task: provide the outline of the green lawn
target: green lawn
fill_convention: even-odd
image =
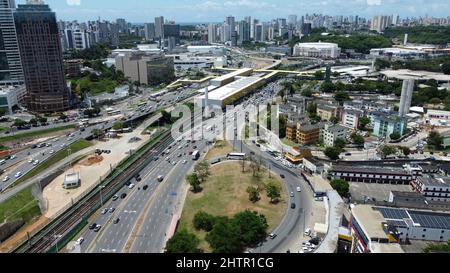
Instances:
[[[120,84],[116,81],[108,78],[102,78],[97,81],[91,81],[88,75],[85,77],[76,80],[72,80],[72,84],[79,85],[81,90],[86,90],[89,94],[93,95],[97,95],[105,92],[112,93],[113,93],[115,89]]]
[[[242,173],[242,164],[239,162],[228,162],[210,167],[211,176],[202,185],[203,191],[195,194],[191,192],[188,193],[181,217],[179,230],[185,228],[197,235],[201,242],[199,247],[207,252],[210,251],[209,245],[205,240],[206,232],[196,230],[193,225],[192,221],[196,213],[202,210],[212,215],[233,217],[234,215],[247,209],[253,210],[266,216],[270,232],[279,225],[286,211],[286,203],[288,199],[284,185],[278,178],[273,176],[269,179],[267,170],[262,170],[258,178],[252,176],[252,172],[247,164],[245,173]],[[260,186],[263,188],[268,182],[272,182],[282,187],[280,202],[276,204],[271,204],[264,189],[261,193],[261,200],[255,203],[250,202],[246,190],[248,186]]]
[[[89,147],[92,146],[92,143],[86,140],[82,139],[80,139],[67,147],[57,152],[45,161],[43,162],[35,168],[23,176],[14,183],[14,187],[15,186],[23,182],[32,177],[37,175],[58,162],[64,159],[68,154],[68,150],[71,149],[71,154],[73,154],[79,151]]]
[[[22,218],[25,222],[29,222],[35,217],[41,215],[40,209],[38,205],[38,201],[34,198],[31,192],[32,186],[29,186],[18,193],[4,202],[0,204],[0,224],[7,218],[8,221],[12,220],[16,220]]]
[[[0,138],[0,143],[2,143],[21,140],[22,139],[27,139],[42,136],[48,134],[65,130],[73,129],[77,127],[76,125],[68,125],[64,126],[35,131],[28,132],[11,135],[3,137]]]

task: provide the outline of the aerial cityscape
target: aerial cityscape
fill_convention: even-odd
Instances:
[[[308,1],[237,0],[223,1],[125,1],[69,0],[0,0],[0,258],[3,253],[94,253],[241,254],[248,257],[266,254],[301,255],[328,253],[449,253],[450,246],[450,3],[441,0],[421,1],[372,0],[330,1],[308,5]],[[211,268],[218,265],[208,260],[190,261],[178,260],[176,268]],[[236,267],[273,267],[272,259],[248,260]]]

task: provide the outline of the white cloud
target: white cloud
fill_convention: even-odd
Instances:
[[[370,6],[379,5],[381,5],[381,0],[367,0],[367,4]]]
[[[71,6],[80,6],[81,4],[81,0],[66,0],[67,4]]]

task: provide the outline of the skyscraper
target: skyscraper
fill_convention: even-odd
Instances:
[[[294,27],[294,29],[297,25],[297,15],[289,15],[288,18],[288,24],[290,27]]]
[[[215,24],[209,24],[208,27],[208,43],[212,44],[217,42],[217,25]]]
[[[399,109],[399,117],[403,117],[410,112],[409,111],[411,104],[413,92],[414,84],[414,80],[412,79],[407,79],[403,81],[401,97]]]
[[[155,38],[160,39],[164,39],[164,17],[162,16],[155,18]]]
[[[14,0],[0,0],[0,75],[0,84],[3,85],[20,84],[24,82],[24,78],[23,73],[20,55],[13,15],[13,11],[15,8],[15,4]]]
[[[145,25],[144,23],[144,28],[145,36],[146,40],[153,40],[155,37],[155,24],[153,23],[146,23]]]
[[[239,23],[239,34],[238,43],[241,44],[244,42],[249,41],[250,41],[250,24],[245,20],[244,20]]]
[[[26,102],[28,105],[28,110],[36,112],[50,112],[63,111],[69,109],[69,102],[70,92],[65,79],[62,51],[57,23],[55,14],[49,7],[39,0],[28,0],[27,4],[19,5],[14,15],[16,29],[22,64],[27,91]]]

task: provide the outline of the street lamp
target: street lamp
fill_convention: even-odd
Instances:
[[[102,189],[106,187],[104,186],[99,186],[100,192],[101,206],[103,206]]]

